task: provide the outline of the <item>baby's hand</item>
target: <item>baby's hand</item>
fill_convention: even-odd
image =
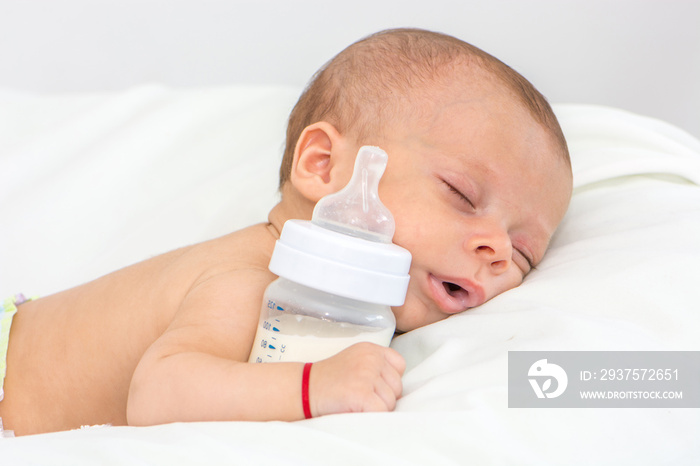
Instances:
[[[396,400],[401,396],[402,388],[401,377],[405,369],[405,362],[402,356],[394,350],[370,343],[358,343],[332,357],[314,364],[310,373],[309,392],[311,413],[314,417],[327,414],[351,412],[390,411],[395,408]]]

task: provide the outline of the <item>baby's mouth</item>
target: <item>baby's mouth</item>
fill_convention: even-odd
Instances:
[[[483,302],[483,289],[478,285],[466,280],[444,280],[431,274],[429,274],[429,281],[434,301],[443,312],[450,314],[461,312],[471,307],[475,307]]]
[[[443,281],[443,285],[448,294],[454,298],[459,299],[464,297],[468,297],[469,292],[460,286],[454,283]]]

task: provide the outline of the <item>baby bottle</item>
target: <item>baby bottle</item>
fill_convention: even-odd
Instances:
[[[388,346],[393,336],[396,323],[390,305],[403,305],[409,281],[410,252],[391,243],[395,228],[393,216],[378,198],[378,185],[388,160],[387,154],[377,147],[365,146],[358,151],[351,180],[342,190],[324,197],[316,204],[311,221],[290,220],[285,223],[268,268],[280,278],[271,283],[265,291],[259,324],[249,362],[277,362],[281,361],[314,362],[327,358],[358,342],[366,341]]]

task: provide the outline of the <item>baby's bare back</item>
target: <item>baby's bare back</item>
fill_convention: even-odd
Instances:
[[[21,305],[12,324],[8,351],[4,401],[0,403],[0,415],[6,427],[22,434],[70,429],[87,424],[126,424],[126,408],[132,374],[145,352],[165,331],[173,320],[189,291],[212,277],[240,270],[265,271],[271,280],[275,277],[266,270],[275,239],[268,226],[260,224],[218,239],[174,251],[122,269],[83,285]],[[232,306],[231,311],[253,331],[259,310],[239,309]],[[256,289],[249,292],[258,296],[264,290]],[[250,346],[250,342],[240,340],[239,344]]]

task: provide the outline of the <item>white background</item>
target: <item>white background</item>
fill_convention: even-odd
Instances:
[[[553,102],[595,103],[617,107],[664,119],[700,137],[700,0],[357,0],[341,2],[325,0],[0,0],[0,87],[43,92],[65,91],[116,90],[144,82],[157,82],[179,86],[223,85],[233,83],[284,83],[302,86],[316,69],[344,47],[362,36],[387,27],[414,26],[450,33],[487,50],[524,74]]]

